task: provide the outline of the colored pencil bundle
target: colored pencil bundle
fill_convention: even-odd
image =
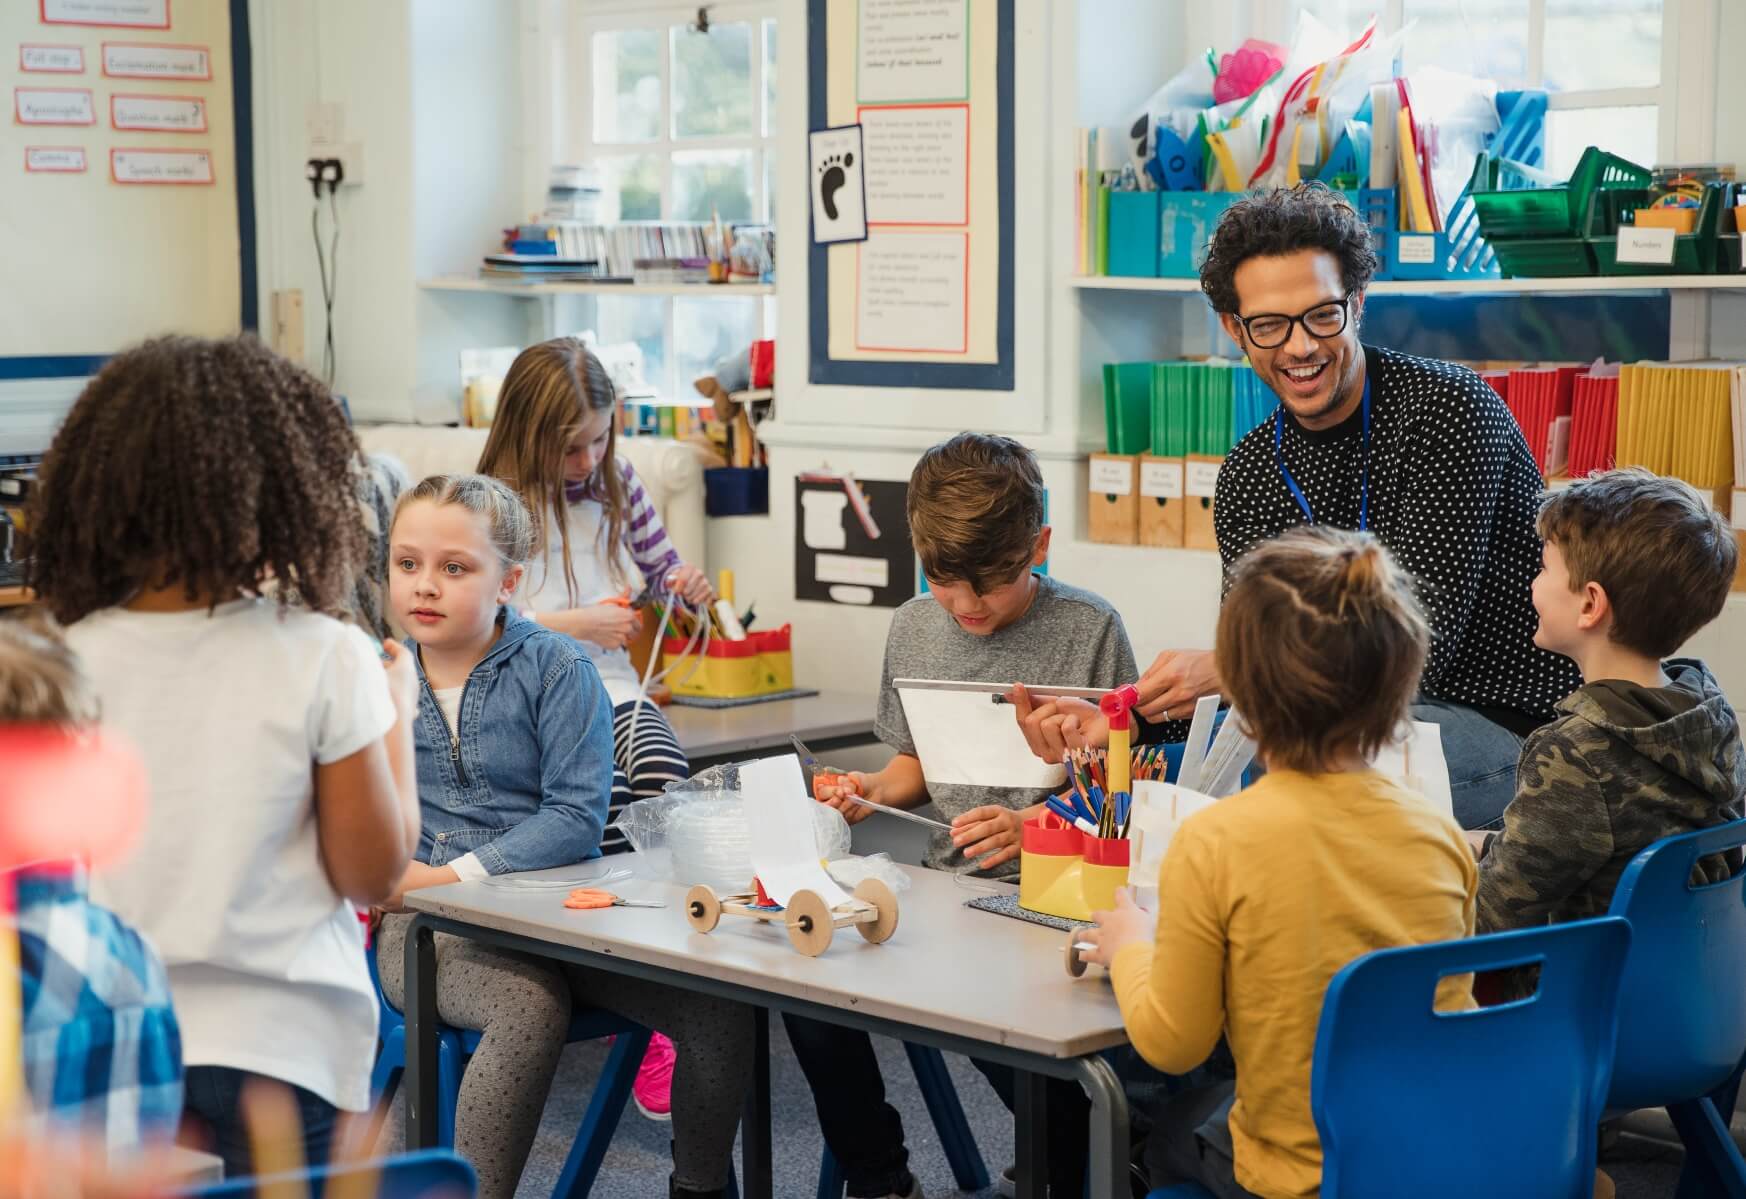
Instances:
[[[1051,811],[1071,825],[1100,838],[1127,838],[1132,796],[1126,791],[1107,795],[1107,751],[1103,749],[1069,750],[1063,761],[1071,788],[1059,797],[1046,801]],[[1164,745],[1136,746],[1131,756],[1131,777],[1134,782],[1165,779],[1168,764]]]

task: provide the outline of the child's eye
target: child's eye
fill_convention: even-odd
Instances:
[[[416,567],[411,558],[403,558],[398,560],[396,564],[400,570],[410,572]]]
[[[457,576],[464,573],[465,568],[458,563],[451,562],[444,565],[445,572],[451,576]]]

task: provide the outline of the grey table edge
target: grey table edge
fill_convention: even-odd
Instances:
[[[1015,1134],[1030,1143],[1020,1146],[1020,1199],[1043,1199],[1047,1186],[1039,1171],[1045,1124],[1041,1088],[1031,1080],[1041,1075],[1079,1081],[1092,1103],[1089,1169],[1090,1199],[1124,1199],[1128,1194],[1128,1104],[1119,1080],[1101,1054],[1103,1046],[1074,1057],[1057,1057],[945,1032],[826,1003],[772,993],[749,985],[474,924],[419,910],[408,928],[405,949],[406,1066],[402,1088],[407,1106],[406,1143],[408,1149],[436,1147],[435,992],[434,934],[441,932],[508,949],[664,983],[766,1009],[805,1016],[1008,1065],[1019,1074]],[[745,1199],[771,1199],[768,1052],[757,1059],[752,1108],[763,1127],[742,1129]],[[768,1049],[764,1033],[760,1032],[760,1047]]]

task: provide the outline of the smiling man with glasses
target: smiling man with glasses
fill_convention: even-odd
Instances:
[[[1315,184],[1246,197],[1228,209],[1216,229],[1200,274],[1203,290],[1237,348],[1280,401],[1275,414],[1232,448],[1218,476],[1214,521],[1228,585],[1232,565],[1255,546],[1301,524],[1370,531],[1416,579],[1434,637],[1414,717],[1440,725],[1457,820],[1469,829],[1497,827],[1513,792],[1521,739],[1553,715],[1553,706],[1582,682],[1574,663],[1533,645],[1537,621],[1530,594],[1542,551],[1534,523],[1543,481],[1519,431],[1498,394],[1468,368],[1360,344],[1358,336],[1367,286],[1377,267],[1368,225],[1341,196]],[[1211,651],[1164,651],[1140,681],[1142,717],[1178,723],[1141,729],[1145,740],[1182,740],[1195,699],[1221,690]],[[1096,712],[1060,701],[1020,713],[1033,749],[1057,762],[1064,739],[1103,739]]]

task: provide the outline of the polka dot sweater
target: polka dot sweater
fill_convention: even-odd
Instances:
[[[1529,590],[1540,566],[1541,543],[1534,526],[1543,480],[1507,407],[1489,386],[1466,367],[1365,347],[1372,406],[1368,527],[1416,579],[1433,638],[1421,689],[1427,697],[1475,706],[1519,732],[1552,716],[1552,706],[1582,683],[1572,660],[1539,649],[1532,644],[1537,621]],[[1227,457],[1216,484],[1215,525],[1228,587],[1231,567],[1249,549],[1305,521],[1276,464],[1272,419],[1244,436]],[[1321,431],[1304,430],[1286,415],[1281,452],[1318,523],[1349,529],[1359,528],[1363,458],[1362,415],[1358,411],[1339,426]]]

